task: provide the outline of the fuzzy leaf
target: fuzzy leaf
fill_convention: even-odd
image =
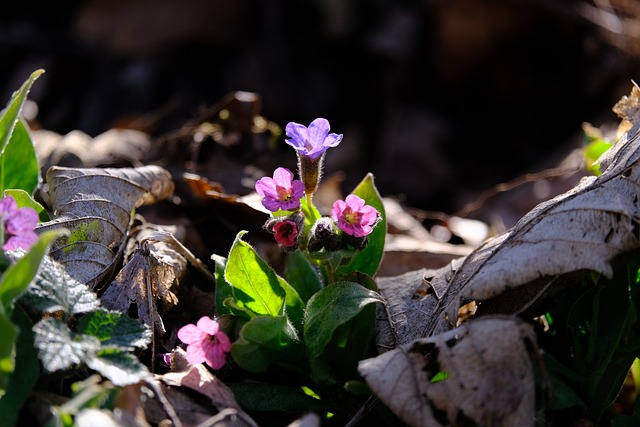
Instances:
[[[317,269],[313,266],[302,252],[298,250],[291,253],[286,257],[285,270],[284,274],[287,281],[295,288],[303,302],[305,303],[317,292],[323,287],[320,275]]]
[[[69,328],[64,322],[51,318],[46,318],[37,323],[33,328],[35,335],[35,346],[38,350],[44,369],[50,372],[67,369],[76,365],[85,364],[92,359],[100,348],[100,341],[96,337],[74,333]]]
[[[90,313],[79,319],[77,328],[79,333],[93,336],[99,339],[103,347],[114,347],[121,350],[128,351],[138,348],[145,348],[149,343],[151,339],[151,331],[142,323],[136,320],[130,318],[122,313],[104,310],[98,310]]]
[[[45,256],[42,262],[42,266],[33,282],[21,297],[20,301],[31,308],[44,313],[53,312],[61,310],[68,314],[84,313],[95,309],[99,306],[99,302],[94,292],[87,286],[79,282],[68,275],[60,264]]]
[[[282,366],[297,373],[305,373],[306,367],[304,360],[304,350],[295,329],[285,316],[270,317],[266,316],[256,316],[244,325],[237,341],[233,344],[231,354],[235,362],[247,371],[257,373],[266,371],[272,365]]]
[[[339,380],[340,373],[349,372],[349,368],[355,369],[355,362],[363,356],[367,349],[367,344],[375,322],[375,307],[369,305],[377,302],[385,303],[379,294],[353,282],[338,282],[323,289],[314,295],[308,302],[305,313],[304,330],[304,340],[312,370],[312,375],[317,382],[324,383],[331,383]]]
[[[95,356],[91,358],[87,361],[87,365],[108,379],[117,386],[124,386],[137,383],[141,381],[150,379],[151,375],[146,366],[141,363],[138,358],[122,350],[113,348],[107,348],[97,352]]]

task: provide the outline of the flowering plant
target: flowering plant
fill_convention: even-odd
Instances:
[[[284,369],[292,375],[291,379],[311,388],[320,396],[341,394],[345,383],[359,380],[356,364],[370,352],[369,344],[375,324],[376,303],[383,303],[373,279],[382,259],[386,228],[383,205],[370,173],[344,200],[336,200],[330,211],[322,215],[312,201],[319,184],[327,149],[340,145],[342,135],[330,133],[329,121],[319,117],[307,127],[296,122],[286,125],[287,143],[297,151],[298,180],[290,170],[281,167],[255,183],[255,190],[262,199],[262,205],[271,213],[264,226],[287,256],[282,276],[263,259],[252,246],[243,240],[246,230],[238,233],[227,258],[213,255],[216,266],[216,308],[222,324],[235,324],[236,338],[229,350],[234,363],[250,373],[263,374]],[[197,337],[179,337],[191,346],[206,339],[205,334]],[[201,335],[192,324],[189,330]],[[218,347],[224,349],[224,337]]]

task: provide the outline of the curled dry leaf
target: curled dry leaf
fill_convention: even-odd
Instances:
[[[416,340],[374,358],[360,361],[358,370],[374,393],[398,416],[410,426],[470,425],[487,426],[533,426],[535,419],[535,395],[534,372],[529,349],[535,348],[535,334],[530,326],[512,317],[482,317],[438,336]]]
[[[601,160],[602,176],[585,178],[573,189],[537,206],[520,220],[512,230],[486,242],[462,260],[430,273],[426,279],[428,289],[439,290],[431,295],[419,296],[412,304],[423,303],[429,311],[425,324],[425,316],[411,318],[395,308],[402,309],[403,303],[389,304],[389,322],[397,329],[400,323],[406,330],[420,330],[421,336],[430,336],[449,329],[456,324],[460,307],[470,301],[479,301],[479,312],[519,313],[528,308],[549,291],[560,289],[562,285],[570,284],[576,275],[589,271],[596,271],[610,277],[613,271],[611,263],[618,257],[640,248],[639,223],[640,211],[640,140],[637,123],[639,90],[635,87],[632,95],[617,106],[615,111],[634,125]],[[404,284],[411,289],[410,295],[424,285],[421,280]],[[439,294],[436,308],[432,310],[433,294]],[[407,342],[400,337],[395,336],[385,341]]]
[[[168,244],[163,242],[146,240],[141,242],[128,261],[102,295],[100,299],[105,308],[126,313],[132,303],[136,303],[138,318],[154,330],[160,336],[164,335],[165,330],[161,315],[176,304],[178,300],[172,289],[178,282],[186,270],[187,260]]]
[[[37,227],[37,232],[63,227],[68,228],[71,232],[70,236],[59,239],[52,245],[51,256],[65,266],[67,271],[73,278],[94,288],[111,276],[124,248],[124,243],[131,221],[131,213],[135,208],[168,198],[173,194],[174,184],[170,173],[164,169],[156,166],[145,166],[140,168],[103,169],[97,168],[83,169],[52,167],[47,173],[48,197],[56,218]]]

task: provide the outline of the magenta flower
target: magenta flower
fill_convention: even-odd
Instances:
[[[310,123],[308,128],[304,125],[293,122],[288,123],[286,127],[287,143],[293,147],[301,156],[308,157],[315,160],[327,151],[328,148],[337,146],[343,138],[342,134],[329,133],[330,129],[329,122],[323,118],[318,118]]]
[[[290,220],[284,220],[276,223],[273,227],[274,236],[277,243],[282,245],[286,247],[291,247],[296,245],[299,230],[297,225],[294,221]]]
[[[20,249],[27,250],[37,241],[38,237],[34,230],[38,223],[38,213],[33,209],[28,207],[18,208],[17,204],[13,197],[9,196],[5,196],[0,202],[0,215],[4,232],[4,243],[2,247],[6,251]]]
[[[293,180],[293,174],[290,170],[280,167],[275,170],[273,178],[267,177],[262,178],[256,182],[255,187],[258,194],[263,197],[262,203],[265,208],[272,212],[276,212],[280,209],[285,210],[293,210],[299,208],[300,204],[300,200],[304,194],[304,184],[299,180]]]
[[[204,316],[196,324],[188,324],[179,329],[177,336],[184,343],[188,344],[186,351],[186,358],[189,363],[196,364],[205,362],[212,368],[217,370],[223,367],[226,361],[225,353],[231,352],[231,343],[228,337],[224,332],[219,330],[219,323],[209,317]]]
[[[376,209],[369,205],[365,205],[365,201],[361,198],[355,195],[350,195],[346,197],[345,201],[339,200],[335,202],[332,207],[332,217],[337,223],[339,229],[346,233],[355,237],[362,237],[366,236],[372,232],[372,226],[375,225],[378,219],[378,213]]]

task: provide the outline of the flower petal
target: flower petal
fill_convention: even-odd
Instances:
[[[292,185],[292,181],[294,176],[292,172],[287,168],[279,167],[274,171],[273,178],[275,185],[282,187],[286,189],[291,189]]]
[[[300,150],[306,152],[306,141],[308,138],[308,131],[307,127],[301,124],[293,122],[291,122],[286,125],[286,134],[287,138],[285,142],[293,147],[297,150]]]
[[[197,327],[202,331],[203,331],[209,335],[214,336],[218,333],[219,327],[219,323],[211,318],[207,316],[203,316],[197,323]]]
[[[220,348],[225,352],[230,352],[231,350],[231,345],[232,347],[230,340],[224,331],[219,331],[216,337],[219,343]]]
[[[264,177],[256,182],[255,187],[256,191],[260,196],[265,197],[270,196],[268,197],[273,197],[277,195],[276,184],[274,180],[270,177]]]
[[[311,122],[308,129],[309,141],[313,147],[320,147],[324,146],[325,140],[330,130],[330,126],[328,121],[323,118],[317,118]]]
[[[27,231],[10,237],[3,245],[2,248],[7,251],[20,249],[27,250],[38,240],[38,236],[35,232],[31,231]]]
[[[206,333],[193,324],[187,324],[179,329],[177,335],[182,342],[186,344],[190,344],[202,341],[203,337]]]
[[[10,196],[4,196],[0,202],[0,215],[6,216],[5,214],[13,215],[18,209],[17,204],[14,198]]]
[[[5,226],[6,231],[12,234],[18,234],[27,231],[33,231],[38,223],[38,214],[34,209],[25,207],[20,209],[7,219]]]
[[[196,364],[205,362],[206,358],[206,354],[202,346],[202,342],[200,341],[189,345],[186,350],[186,358],[188,362],[192,364]]]
[[[365,201],[361,198],[355,195],[351,194],[346,197],[345,201],[347,206],[350,207],[353,212],[358,212],[365,205]]]
[[[360,209],[361,216],[360,220],[361,224],[372,225],[377,221],[378,217],[378,211],[371,206],[367,205]]]
[[[332,208],[332,215],[333,219],[337,221],[341,220],[342,214],[344,211],[346,207],[346,203],[342,200],[338,200],[333,203]]]

